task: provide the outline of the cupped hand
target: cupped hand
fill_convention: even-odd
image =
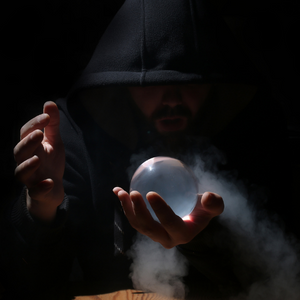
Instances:
[[[20,142],[14,147],[14,155],[17,165],[15,171],[15,175],[17,179],[27,186],[28,193],[27,196],[27,206],[31,214],[35,217],[43,221],[52,221],[55,217],[57,206],[62,203],[64,196],[64,190],[62,182],[65,164],[65,155],[64,146],[60,135],[59,128],[60,121],[59,116],[59,110],[54,102],[45,102],[42,115],[37,116],[26,123],[20,130]]]
[[[198,200],[192,213],[183,219],[175,214],[169,205],[164,201],[160,195],[154,192],[149,192],[146,197],[160,222],[155,221],[151,215],[140,193],[136,191],[132,191],[130,195],[120,187],[116,187],[112,190],[118,197],[122,205],[125,214],[130,223],[133,228],[169,249],[180,244],[185,244],[189,242],[207,226],[211,220],[213,218],[221,214],[224,209],[224,203],[222,198],[218,195],[214,193],[208,192],[198,196]]]

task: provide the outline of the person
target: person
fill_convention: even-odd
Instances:
[[[158,194],[150,193],[147,198],[161,222],[153,221],[138,191],[128,194],[130,182],[126,171],[131,167],[133,154],[142,154],[144,160],[153,156],[166,155],[181,159],[190,153],[205,155],[212,144],[226,153],[228,163],[218,162],[218,169],[238,170],[238,176],[256,185],[267,187],[271,201],[253,204],[279,213],[286,222],[288,230],[294,231],[295,220],[289,208],[282,206],[282,198],[288,191],[278,191],[279,182],[289,184],[286,150],[283,143],[285,139],[280,106],[274,102],[266,85],[262,84],[261,79],[250,62],[241,53],[238,46],[208,1],[144,1],[126,0],[101,39],[90,62],[66,99],[45,103],[42,114],[29,121],[20,130],[20,141],[13,150],[17,164],[15,175],[25,186],[21,195],[11,206],[7,213],[7,219],[13,233],[8,239],[14,250],[5,282],[8,296],[49,297],[65,299],[78,295],[104,293],[132,287],[129,272],[131,262],[126,256],[137,230],[167,248],[176,247],[190,262],[189,275],[185,278],[190,290],[188,297],[227,297],[245,288],[234,269],[234,257],[222,243],[234,243],[234,239],[217,220],[225,207],[221,196],[210,190],[200,195],[196,207],[190,215],[190,220],[183,220],[174,214]],[[215,239],[221,233],[227,236],[226,242]],[[278,178],[278,173],[287,174],[286,178]]]

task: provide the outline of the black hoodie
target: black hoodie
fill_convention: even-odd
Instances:
[[[155,133],[151,133],[132,108],[125,86],[202,83],[215,84],[213,101],[207,104],[199,122],[200,132],[207,137],[226,154],[228,163],[220,167],[224,169],[238,169],[240,177],[272,190],[280,183],[276,173],[285,171],[285,165],[281,158],[284,152],[284,133],[280,122],[281,114],[266,88],[255,85],[261,83],[261,79],[232,36],[225,23],[206,0],[150,0],[127,0],[121,8],[102,37],[90,62],[66,99],[57,100],[61,115],[61,133],[66,150],[66,166],[64,178],[66,197],[63,204],[59,207],[56,221],[50,228],[44,227],[32,219],[26,210],[24,193],[12,207],[12,225],[17,242],[21,245],[15,259],[16,269],[22,270],[18,283],[23,288],[37,293],[62,294],[98,294],[133,287],[128,277],[130,262],[122,253],[130,247],[135,232],[128,223],[121,210],[120,205],[111,190],[115,186],[121,186],[128,191],[129,183],[127,172],[132,154],[151,148],[146,155],[158,155],[165,151],[155,145],[161,141]],[[227,234],[226,245],[230,244],[231,239],[226,229],[221,227],[216,218],[193,242],[178,248],[190,260],[190,273],[185,280],[189,286],[191,298],[222,296],[228,292],[239,292],[242,284],[234,271],[233,256],[214,238],[219,234]],[[191,137],[187,142],[188,150],[198,151],[197,137]],[[279,190],[270,208],[278,210]],[[273,160],[275,156],[279,158],[275,167]],[[118,227],[126,234],[120,236]],[[74,260],[72,275],[68,278]],[[26,287],[29,281],[36,283]],[[123,249],[117,248],[120,243]]]
[[[92,87],[107,86],[150,85],[178,83],[205,82],[258,82],[259,78],[251,63],[243,54],[222,18],[216,12],[209,1],[147,1],[127,0],[117,14],[102,37],[91,60],[74,89]]]

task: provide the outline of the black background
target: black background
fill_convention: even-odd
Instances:
[[[125,0],[71,0],[13,1],[2,2],[1,32],[2,72],[4,77],[2,90],[1,113],[1,179],[1,207],[16,195],[14,194],[15,183],[13,174],[15,166],[12,153],[14,145],[18,142],[20,127],[28,120],[42,111],[43,103],[48,100],[53,100],[65,96],[74,81],[88,62],[101,35],[119,8]],[[243,26],[239,28],[243,40],[247,46],[250,53],[259,54],[259,60],[258,67],[267,81],[273,85],[275,93],[285,112],[286,120],[293,152],[297,153],[300,128],[299,123],[298,92],[299,82],[299,52],[299,4],[296,0],[288,1],[240,1],[212,0],[221,14],[232,20],[243,20]]]
[[[2,209],[15,195],[16,183],[14,179],[14,173],[15,163],[13,157],[13,147],[18,142],[20,127],[31,118],[42,112],[43,103],[48,100],[53,100],[65,96],[75,80],[88,62],[101,35],[119,8],[125,0],[59,0],[43,1],[29,0],[27,1],[10,1],[4,4],[2,11],[1,25],[2,33],[2,68],[4,77],[3,86],[3,98],[1,102],[1,175],[1,203]]]

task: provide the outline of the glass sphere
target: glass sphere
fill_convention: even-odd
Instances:
[[[164,157],[154,157],[141,164],[133,175],[130,186],[130,192],[134,190],[140,192],[153,218],[158,221],[157,217],[146,198],[146,194],[151,191],[158,193],[172,209],[174,213],[182,218],[191,213],[194,208],[197,201],[198,184],[195,176],[191,170],[183,163],[179,160],[169,157]]]

